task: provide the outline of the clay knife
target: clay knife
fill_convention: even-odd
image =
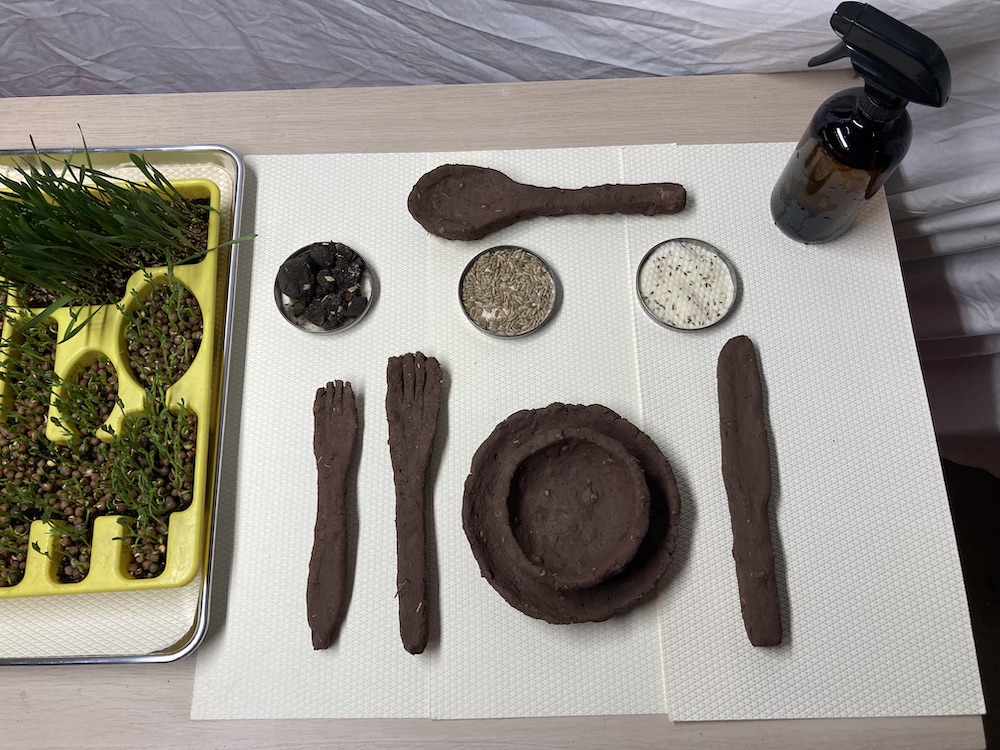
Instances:
[[[771,457],[764,412],[762,384],[754,343],[744,335],[727,341],[719,356],[717,373],[722,453],[722,471],[728,499],[733,537],[733,555],[735,562],[742,615],[749,640],[755,646],[772,646],[780,643],[782,635],[779,601],[774,570],[774,555],[768,509],[771,496]]]

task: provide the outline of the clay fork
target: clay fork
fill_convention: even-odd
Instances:
[[[442,372],[437,359],[418,353],[389,358],[387,370],[387,386],[386,406],[389,445],[395,485],[397,544],[397,592],[401,639],[405,649],[416,655],[424,650],[428,637],[426,514],[425,482],[432,451],[441,396]]]

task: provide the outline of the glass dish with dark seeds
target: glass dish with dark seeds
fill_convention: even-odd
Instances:
[[[280,267],[276,276],[274,291],[276,304],[283,317],[295,326],[307,331],[321,333],[341,332],[354,326],[363,318],[373,304],[376,288],[374,273],[364,258],[347,245],[339,242],[315,242],[293,253]]]

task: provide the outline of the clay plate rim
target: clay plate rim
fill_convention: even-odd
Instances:
[[[670,464],[660,450],[646,434],[610,409],[600,405],[569,405],[557,403],[541,409],[518,411],[502,422],[481,445],[473,457],[463,496],[463,526],[482,575],[510,605],[527,615],[556,624],[602,621],[636,606],[652,593],[669,567],[676,544],[680,511],[680,497]],[[645,474],[650,492],[650,527],[631,563],[620,573],[589,589],[560,591],[534,578],[519,577],[508,546],[497,522],[506,510],[506,492],[493,491],[498,479],[498,467],[514,440],[526,441],[538,431],[559,428],[589,427],[620,442],[634,455]]]

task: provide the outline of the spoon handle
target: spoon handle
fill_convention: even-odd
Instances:
[[[636,185],[610,184],[573,189],[549,188],[536,187],[529,199],[533,216],[558,216],[570,214],[601,215],[606,214],[639,214],[648,216],[677,212],[683,209],[686,203],[686,192],[683,186],[673,183],[649,183]]]

